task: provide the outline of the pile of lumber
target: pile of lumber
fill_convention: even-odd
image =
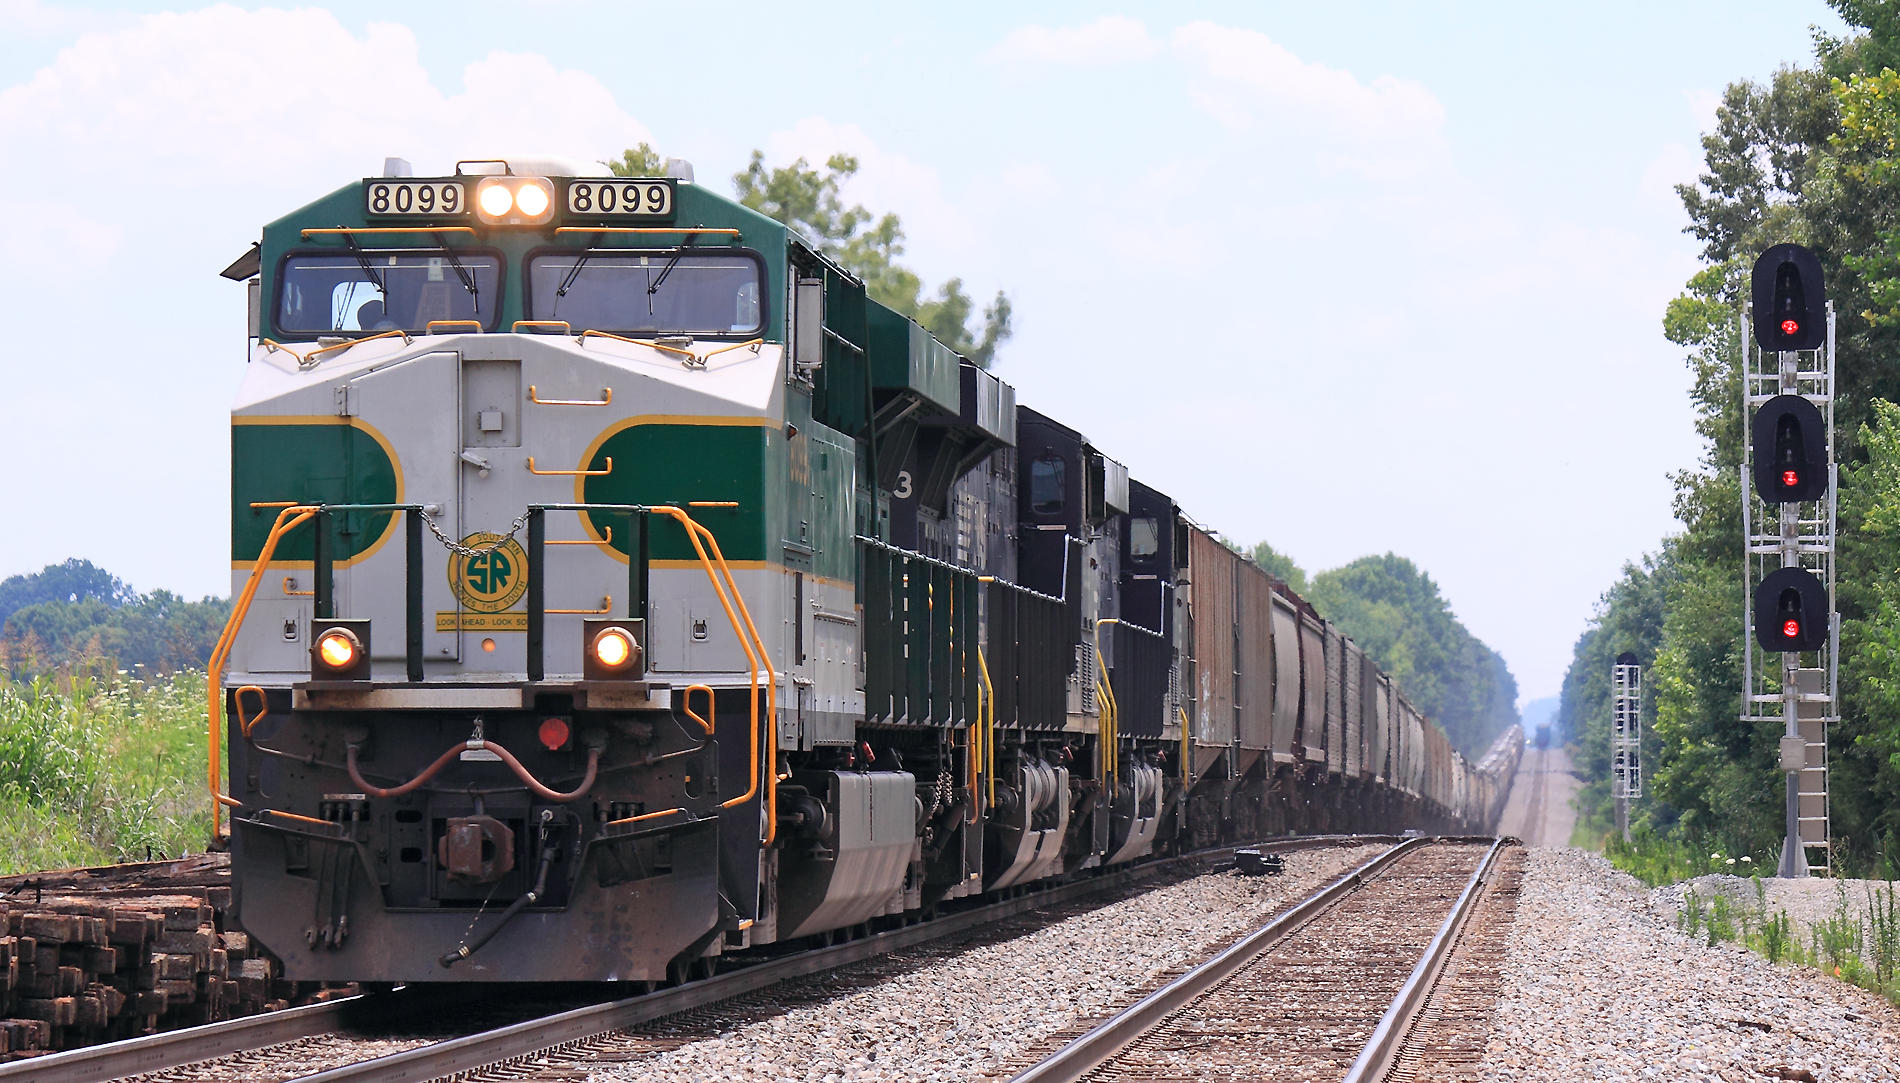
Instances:
[[[274,961],[253,950],[248,936],[227,924],[230,891],[224,855],[204,855],[194,860],[44,874],[0,880],[0,1059],[11,1059],[247,1015],[286,1006],[295,991],[279,979]]]

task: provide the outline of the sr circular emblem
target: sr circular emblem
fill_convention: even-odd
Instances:
[[[480,613],[500,613],[513,607],[525,594],[527,583],[527,559],[523,547],[512,538],[497,546],[502,536],[489,532],[475,532],[464,538],[462,544],[473,549],[495,548],[472,557],[452,553],[448,568],[450,588],[465,609]]]

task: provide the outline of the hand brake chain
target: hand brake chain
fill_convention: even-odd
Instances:
[[[484,556],[497,550],[508,544],[527,523],[530,513],[525,512],[514,520],[507,532],[492,543],[478,547],[472,547],[453,540],[443,532],[426,510],[419,510],[418,513],[431,532],[445,548],[458,555],[468,558]]]

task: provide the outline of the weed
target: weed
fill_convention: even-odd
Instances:
[[[1748,944],[1773,963],[1780,963],[1785,958],[1798,954],[1799,946],[1793,937],[1792,922],[1785,910],[1780,910],[1773,917],[1764,919],[1756,936]]]
[[[1703,900],[1694,889],[1690,889],[1684,895],[1680,914],[1678,920],[1679,929],[1692,937],[1697,936],[1702,926],[1705,914]]]
[[[100,675],[13,682],[0,673],[0,874],[177,855],[203,845],[205,821],[202,785],[208,758],[203,719],[204,674],[181,673],[149,683],[107,671]]]
[[[1737,938],[1732,906],[1727,897],[1719,891],[1712,897],[1710,911],[1706,920],[1707,943],[1711,946]]]
[[[1900,977],[1900,903],[1896,899],[1896,891],[1893,882],[1882,885],[1869,884],[1867,888],[1870,936],[1872,950],[1874,979],[1884,989],[1893,988]]]

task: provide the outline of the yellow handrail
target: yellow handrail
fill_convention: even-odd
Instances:
[[[603,826],[608,827],[635,823],[674,814],[683,814],[688,811],[682,807],[674,807],[668,809],[637,815],[616,820],[607,821]]]
[[[750,679],[749,709],[750,713],[750,744],[753,760],[748,789],[741,795],[722,803],[721,808],[731,808],[748,802],[757,795],[760,782],[758,696],[759,658],[746,634],[739,618],[695,529],[697,525],[684,510],[667,506],[654,506],[651,511],[672,516],[681,524],[696,552],[713,588],[737,635],[748,660]]]
[[[314,590],[295,590],[294,576],[284,576],[282,585],[284,594],[289,597],[314,596]]]
[[[474,235],[476,231],[472,226],[458,226],[417,225],[413,226],[379,227],[348,227],[306,228],[300,231],[303,238],[326,235],[372,235],[418,233],[458,233]]]
[[[764,344],[763,338],[755,338],[750,340],[725,346],[711,350],[697,358],[702,367],[713,357],[725,353],[747,348],[751,348],[755,351]]]
[[[295,351],[267,337],[261,337],[259,340],[260,344],[270,351],[275,352],[279,351],[284,352],[296,359],[300,366],[306,362],[306,355],[299,354]]]
[[[562,226],[553,230],[556,235],[576,233],[631,235],[672,234],[690,235],[705,234],[740,236],[740,232],[737,228],[717,227],[614,227]]]
[[[605,476],[611,473],[613,468],[613,460],[610,456],[604,458],[605,465],[602,469],[596,470],[579,469],[567,470],[558,469],[546,470],[537,469],[534,464],[534,456],[529,456],[526,462],[527,468],[530,473],[540,476],[579,476],[588,477]]]
[[[988,781],[985,789],[986,807],[993,807],[995,799],[995,694],[992,679],[987,669],[986,658],[979,646],[977,653],[981,686],[985,693],[979,718],[986,728],[982,745],[983,752],[982,767],[984,778]]]
[[[766,761],[767,816],[763,844],[770,845],[776,838],[777,745],[776,734],[776,675],[771,666],[767,649],[752,620],[715,536],[682,510],[661,505],[652,507],[652,511],[672,515],[684,528],[732,621],[734,603],[747,631],[739,636],[752,670],[751,699],[752,725],[752,748],[759,749],[759,724],[757,714],[758,671],[763,667],[767,680],[767,728],[770,751]],[[756,765],[747,793],[724,803],[721,807],[732,807],[750,801],[758,792],[760,773]],[[711,561],[717,561],[719,573],[725,579],[725,589],[714,575]],[[701,540],[713,550],[710,562]],[[725,600],[730,589],[731,605]]]
[[[207,717],[209,756],[208,771],[208,788],[213,800],[213,840],[222,838],[222,806],[242,808],[242,804],[220,792],[219,723],[222,715],[220,698],[222,675],[236,637],[281,538],[290,530],[313,517],[319,509],[308,505],[295,505],[282,509],[265,539],[258,558],[244,587],[239,593],[207,665]]]
[[[740,615],[758,653],[767,681],[766,758],[766,827],[762,843],[770,846],[776,839],[777,788],[780,780],[777,769],[777,726],[776,701],[777,677],[762,636],[758,631],[715,536],[709,529],[689,519],[693,530],[702,535],[711,549]]]
[[[545,609],[544,612],[551,615],[592,615],[596,616],[609,614],[612,610],[612,594],[603,596],[601,607],[597,609],[576,609],[554,608]]]
[[[405,345],[410,343],[410,335],[406,330],[392,329],[363,337],[338,342],[312,350],[299,358],[300,365],[309,365],[323,354],[345,350],[362,343],[399,336],[403,338]]]
[[[1096,621],[1092,633],[1097,675],[1099,731],[1098,738],[1102,743],[1102,757],[1104,781],[1118,775],[1118,731],[1117,706],[1104,664],[1099,641],[1100,628],[1106,624],[1120,624],[1119,618],[1101,618]]]
[[[716,728],[716,701],[713,690],[709,686],[702,684],[688,685],[682,692],[682,707],[687,716],[700,725],[708,736],[714,736]],[[690,703],[690,694],[695,691],[705,692],[707,702],[707,716],[703,718],[692,710]]]
[[[235,690],[233,694],[233,705],[238,717],[240,732],[249,737],[256,724],[268,713],[268,706],[265,694],[261,687],[253,685],[245,685]],[[247,717],[244,710],[244,698],[246,693],[255,693],[259,708],[255,715]]]
[[[553,399],[543,399],[538,397],[536,385],[532,384],[528,386],[528,400],[532,403],[540,405],[571,406],[605,406],[611,404],[613,392],[611,387],[604,387],[601,398],[597,400]]]
[[[561,328],[564,334],[572,334],[571,322],[559,320],[516,320],[511,326],[511,333],[518,333],[522,328],[553,327]]]
[[[738,501],[687,501],[688,506],[696,508],[714,508],[735,509],[741,506]]]
[[[577,338],[577,344],[583,345],[588,338],[603,338],[614,341],[647,347],[656,350],[677,355],[686,358],[688,362],[697,363],[699,359],[697,355],[688,350],[648,340],[642,340],[598,330],[586,329]]]

